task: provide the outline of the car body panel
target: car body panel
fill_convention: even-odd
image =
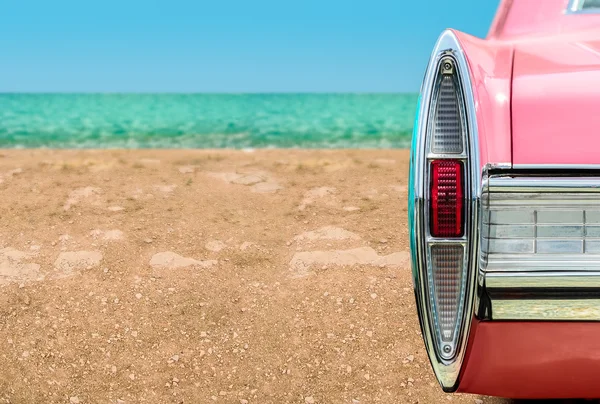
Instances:
[[[572,33],[597,28],[600,24],[600,14],[594,13],[572,13],[568,12],[569,0],[502,0],[499,6],[498,11],[488,33],[488,39],[507,41]]]
[[[489,163],[510,166],[512,145],[511,140],[510,108],[513,49],[511,45],[499,42],[491,44],[484,40],[459,32],[454,31],[462,46],[469,65],[475,103],[476,116],[479,135],[480,163],[482,167]]]
[[[600,156],[598,149],[600,142],[600,29],[581,33],[524,42],[515,44],[512,111],[513,163],[519,165],[542,164],[547,165],[588,164],[600,164]]]
[[[474,321],[471,330],[473,336],[465,362],[458,391],[516,398],[544,399],[549,398],[600,398],[600,385],[597,378],[600,372],[600,322],[512,322]]]

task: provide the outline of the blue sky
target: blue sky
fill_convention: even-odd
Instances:
[[[481,37],[485,36],[498,4],[498,0],[301,0],[95,0],[8,0],[0,2],[0,92],[413,92],[417,91],[432,47],[439,33],[446,27],[452,27]]]

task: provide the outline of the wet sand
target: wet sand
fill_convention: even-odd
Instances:
[[[0,402],[95,403],[441,403],[502,403],[499,399],[442,393],[430,369],[418,327],[409,268],[406,213],[407,199],[408,150],[362,151],[265,150],[256,152],[155,150],[109,151],[0,150]]]

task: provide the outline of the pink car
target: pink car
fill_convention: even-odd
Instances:
[[[409,220],[413,275],[418,312],[425,344],[434,372],[444,390],[518,398],[600,398],[600,0],[503,0],[485,41],[451,29],[444,32],[436,43],[422,87],[411,153]]]

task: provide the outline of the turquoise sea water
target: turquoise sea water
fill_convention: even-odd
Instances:
[[[0,94],[0,148],[46,147],[55,148],[253,148],[276,147],[332,148],[409,148],[417,98],[416,94],[169,94]]]

